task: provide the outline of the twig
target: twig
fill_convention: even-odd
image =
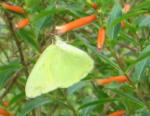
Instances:
[[[10,31],[12,35],[18,49],[18,50],[20,57],[21,63],[23,66],[23,70],[26,77],[28,77],[29,73],[28,72],[28,66],[25,61],[24,57],[23,52],[20,41],[19,40],[13,27],[13,25],[11,21],[11,17],[8,17],[10,16],[6,13],[5,12],[5,17],[7,22],[10,29]],[[33,110],[32,115],[35,116],[35,110]],[[7,89],[8,92],[11,87],[8,87],[8,91]],[[12,81],[13,82],[12,84],[13,86],[13,84],[16,80],[14,82]],[[6,93],[8,93],[7,91]]]
[[[11,19],[8,14],[5,13],[5,17],[9,27],[12,35],[14,38],[14,40],[18,49],[18,50],[20,57],[21,62],[24,68],[24,72],[26,77],[28,77],[28,75],[29,75],[27,66],[25,62],[24,55],[23,54],[21,45],[15,31],[13,27],[13,25],[11,21]]]
[[[72,103],[71,105],[67,98],[65,94],[64,95],[63,91],[60,90],[62,89],[58,89],[59,91],[62,95],[62,97],[63,95],[67,103],[68,107],[69,109],[70,107],[70,111],[71,109],[74,116],[78,116],[78,112],[76,110],[72,105]]]
[[[52,113],[53,115],[58,107],[59,107],[58,104],[55,104],[52,108],[50,112],[49,111],[48,116],[52,116]]]
[[[129,49],[134,52],[137,52],[139,50],[128,45],[121,43],[119,43],[120,47],[124,47]]]
[[[113,52],[108,46],[107,48],[111,53],[116,60],[121,70],[127,78],[130,85],[134,88],[136,88],[134,84],[129,77],[127,73],[126,75],[126,73],[123,66],[122,65],[118,59],[118,58],[115,52]]]
[[[4,100],[3,99],[7,94],[10,90],[17,80],[19,76],[19,75],[22,70],[17,71],[11,78],[12,78],[10,81],[10,82],[7,87],[3,94],[0,96],[0,101]]]

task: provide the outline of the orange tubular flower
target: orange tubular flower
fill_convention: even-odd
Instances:
[[[1,108],[0,109],[0,116],[2,115],[3,116],[9,116],[9,112]]]
[[[92,22],[95,20],[96,20],[96,15],[89,15],[91,16],[84,17],[76,20],[68,23],[64,25],[60,26],[57,26],[56,29],[56,33],[59,34],[63,34],[74,29],[79,28]]]
[[[92,8],[97,9],[98,7],[96,3],[92,3]]]
[[[124,6],[123,11],[125,13],[129,12],[131,8],[131,5],[126,3]],[[122,21],[121,22],[121,27],[124,28],[125,28],[126,24],[124,20]]]
[[[122,20],[121,23],[121,27],[124,28],[126,27],[126,23],[125,20]]]
[[[118,110],[118,111],[111,113],[108,115],[106,116],[122,116],[126,113],[125,112],[124,110]]]
[[[21,7],[20,6],[16,6],[6,3],[2,3],[3,8],[4,8],[11,11],[22,14],[26,13],[25,12],[25,10]]]
[[[100,50],[104,47],[103,46],[105,39],[105,29],[104,28],[100,28],[98,32],[97,45],[98,50]]]
[[[18,29],[22,29],[23,28],[29,24],[29,20],[30,19],[26,18],[22,20],[16,24],[16,28]]]
[[[9,106],[9,102],[5,101],[3,102],[3,106],[8,107]]]
[[[131,8],[131,5],[126,3],[124,6],[123,11],[125,13],[129,12]]]
[[[114,76],[112,77],[111,77],[103,79],[99,79],[97,80],[97,84],[104,85],[112,83],[112,82],[123,83],[127,82],[128,80],[126,76]]]

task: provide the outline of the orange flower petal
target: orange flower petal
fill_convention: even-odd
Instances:
[[[16,6],[6,3],[2,3],[3,8],[4,8],[11,11],[22,14],[26,13],[25,12],[25,10],[21,7],[20,6]]]
[[[29,24],[29,20],[30,19],[26,18],[22,20],[16,24],[16,28],[18,29],[22,29],[23,28]]]
[[[97,45],[97,47],[100,51],[103,47],[103,46],[105,39],[105,29],[104,28],[100,28],[98,32]]]
[[[118,111],[111,113],[108,115],[106,116],[122,116],[126,113],[125,112],[124,110],[118,110]]]
[[[9,102],[5,101],[3,102],[3,106],[7,107],[8,105],[9,107]]]
[[[126,27],[126,24],[124,19],[122,22],[121,20],[121,27],[124,28]]]
[[[98,7],[96,3],[92,3],[92,8],[97,9]]]
[[[0,115],[5,116],[9,116],[9,112],[1,108],[0,109]]]
[[[56,29],[56,33],[59,34],[63,34],[74,29],[79,28],[92,22],[95,20],[96,20],[96,15],[89,15],[91,16],[84,17],[76,20],[68,23],[64,25],[60,26],[57,26]]]
[[[97,84],[104,85],[112,83],[112,82],[123,83],[128,81],[128,78],[125,76],[115,76],[111,77],[103,79],[99,79],[95,82],[97,82]]]
[[[131,5],[126,3],[127,4],[124,4],[123,12],[126,13],[130,11],[131,7]]]

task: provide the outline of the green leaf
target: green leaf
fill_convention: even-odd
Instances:
[[[117,36],[119,32],[120,28],[120,24],[119,23],[114,25],[112,25],[112,22],[120,17],[121,17],[122,13],[120,4],[116,2],[109,17],[108,20],[107,24],[108,23],[107,25],[108,29],[108,35],[110,39],[114,39],[118,37]]]
[[[101,99],[97,100],[84,104],[79,107],[79,109],[83,109],[90,106],[99,104],[103,104],[107,102],[111,102],[116,101],[116,99],[106,98],[105,99]]]
[[[7,81],[8,80],[9,80],[11,75],[16,71],[21,68],[21,66],[19,62],[17,61],[13,61],[8,64],[0,66],[0,88],[2,88]]]
[[[147,12],[148,11],[144,9],[147,8],[149,8],[150,1],[144,1],[146,2],[142,2],[134,6],[136,7],[133,7],[133,10],[132,8],[130,12],[125,14],[117,19],[113,21],[112,25],[115,25],[119,23],[123,20],[127,19],[131,17],[134,17],[138,15],[143,14]]]
[[[30,31],[28,30],[22,29],[18,31],[17,30],[17,34],[20,38],[21,39],[32,47],[34,50],[38,52],[39,51],[39,47],[36,41],[35,40],[34,34]]]
[[[91,116],[93,111],[94,112],[95,108],[98,106],[97,102],[96,104],[91,104],[91,105],[88,105],[88,103],[91,103],[97,101],[100,102],[97,100],[97,98],[94,99],[91,99],[91,96],[87,96],[83,98],[81,104],[78,109],[80,111],[80,114],[81,116]],[[82,107],[83,106],[87,104],[88,105],[87,107],[86,106],[85,107]],[[102,104],[99,104],[99,105],[102,105]],[[82,108],[81,107],[82,107]]]
[[[113,82],[105,86],[105,88],[114,89],[120,88],[125,84],[120,84],[119,82],[119,84],[115,82]]]
[[[76,37],[84,43],[85,45],[86,46],[94,52],[100,60],[101,60],[115,68],[116,70],[121,71],[118,65],[119,64],[117,64],[110,59],[106,56],[97,51],[96,47],[92,46],[89,41],[82,36],[78,34],[76,34]]]
[[[11,62],[5,65],[1,65],[0,68],[0,73],[12,70],[16,70],[16,69],[20,68],[21,65],[20,65],[19,61],[15,60],[16,61],[11,61]]]
[[[150,26],[150,16],[145,16],[147,17],[143,17],[140,22],[139,25],[140,27],[149,26]]]
[[[149,0],[141,2],[134,6],[133,10],[136,11],[141,11],[139,10],[150,8],[149,6],[150,2]]]
[[[124,97],[137,104],[137,105],[144,106],[145,104],[140,100],[134,96],[130,94],[119,90],[113,89],[111,89],[112,91],[121,96]]]
[[[124,106],[127,113],[128,111],[128,115],[130,116],[130,115],[135,113],[135,111],[144,107],[145,106],[142,106],[134,102],[133,103],[130,99],[126,99],[128,98],[122,96],[121,98],[120,96],[120,101]]]
[[[138,82],[139,82],[141,78],[143,75],[145,69],[149,66],[150,60],[150,46],[148,46],[141,52],[140,56],[136,62],[138,62],[135,66],[135,70],[133,74],[133,79],[132,77],[133,81]]]
[[[24,98],[25,98],[25,93],[21,93],[17,95],[16,95],[11,99],[10,104],[16,104],[21,100]]]
[[[138,59],[131,62],[133,62],[128,68],[129,71],[131,68],[134,68],[132,67],[136,65],[136,68],[138,64],[139,66],[138,67],[140,66],[140,68],[142,68],[141,65],[145,65],[143,64],[147,65],[146,61],[146,59],[148,63],[150,61],[147,59],[150,59],[150,46],[147,46],[141,53],[139,57],[140,58],[136,58]],[[139,63],[142,62],[144,63]],[[138,68],[137,68],[137,69],[138,69]]]
[[[36,39],[37,38],[39,34],[44,27],[50,26],[51,23],[52,25],[53,20],[52,22],[53,16],[56,10],[53,6],[49,6],[49,7],[43,10],[34,16],[33,16],[31,20],[33,21],[31,23],[36,31],[35,30],[36,35]]]
[[[145,69],[147,65],[148,61],[148,59],[146,59],[143,61],[138,63],[135,67],[135,72],[133,74],[133,79],[132,77],[133,81],[137,82],[140,81],[140,80]]]
[[[40,6],[40,2],[41,4],[42,0],[25,0],[25,4],[28,10],[28,11],[33,12],[33,11],[37,11],[37,10]]]
[[[150,111],[149,111],[145,109],[143,111],[142,110],[140,114],[142,114],[139,116],[150,116]]]
[[[150,57],[150,49],[145,52],[141,54],[143,55],[139,55],[141,56],[135,61],[138,62],[145,59]]]
[[[32,100],[31,100],[24,104],[21,110],[20,116],[25,116],[29,113],[34,109],[43,105],[48,104],[53,102],[49,99],[51,98],[41,96],[36,98]]]
[[[78,82],[77,84],[75,84],[67,89],[67,93],[70,95],[71,95],[75,92],[79,90],[85,86],[87,85],[87,81],[82,81]]]

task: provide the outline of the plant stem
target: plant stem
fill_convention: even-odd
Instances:
[[[0,100],[2,101],[3,99],[7,94],[10,90],[17,80],[19,76],[19,75],[22,70],[17,71],[11,78],[11,81],[10,82],[6,88],[5,92],[0,96]]]
[[[126,73],[123,66],[122,65],[119,60],[115,52],[113,52],[110,48],[109,50],[109,46],[108,49],[116,60],[121,70],[127,78],[130,84],[133,88],[136,88],[134,84],[129,77],[127,73],[126,75]]]
[[[129,74],[125,74],[127,73],[123,70],[125,69],[123,68],[118,60],[117,56],[115,52],[112,52],[108,47],[108,49],[112,54],[115,58],[118,63],[118,64],[120,68],[124,74],[128,79],[129,82],[132,87],[136,90],[137,88],[135,85],[130,79],[128,75]],[[144,100],[141,95],[141,94],[138,93],[141,91],[138,90],[136,91],[135,91],[137,95],[145,105],[148,110],[150,111],[150,105],[146,102]]]
[[[74,116],[79,116],[76,110],[72,105],[72,103],[71,105],[66,96],[63,92],[63,90],[62,92],[60,88],[59,91],[64,97],[66,101],[68,106],[70,109],[70,111],[71,109]]]
[[[25,61],[22,49],[21,44],[19,40],[13,27],[13,25],[11,21],[11,19],[8,14],[5,13],[5,18],[7,22],[10,29],[10,30],[15,42],[18,49],[18,51],[20,56],[21,64],[22,62],[24,72],[26,77],[28,77],[29,73],[28,72],[28,68],[25,62]]]
[[[25,59],[23,53],[23,52],[20,41],[19,40],[14,29],[13,24],[11,21],[11,17],[6,13],[5,14],[5,18],[8,25],[10,31],[12,35],[16,45],[18,49],[19,54],[21,63],[23,66],[23,70],[26,77],[27,78],[29,74],[28,71],[28,66],[25,61]],[[14,83],[15,83],[17,79],[17,77],[15,81],[12,81],[12,83],[8,89],[6,92],[9,93],[7,91],[9,91],[9,90],[13,84]],[[36,113],[34,109],[32,112],[32,115],[35,116],[36,116]],[[5,95],[4,93],[3,97]]]
[[[53,115],[58,107],[58,104],[54,104],[50,112],[48,112],[48,116],[52,116],[52,113]]]

